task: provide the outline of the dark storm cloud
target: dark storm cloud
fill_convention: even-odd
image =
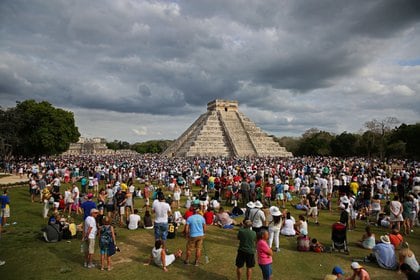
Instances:
[[[138,0],[104,1],[30,1],[10,0],[0,2],[0,106],[13,106],[15,101],[31,98],[50,101],[53,105],[79,110],[145,114],[194,118],[204,111],[206,103],[215,98],[237,99],[264,130],[295,133],[313,127],[354,130],[354,124],[340,113],[346,108],[362,108],[366,111],[359,114],[360,119],[373,117],[370,105],[361,96],[373,101],[382,94],[383,107],[389,108],[397,104],[408,119],[419,118],[419,109],[415,106],[420,86],[414,82],[420,74],[416,65],[404,69],[392,67],[395,61],[413,61],[418,58],[420,1],[375,0],[371,1],[286,1],[235,0],[143,1]],[[154,131],[131,127],[138,134]],[[403,96],[401,104],[393,101],[393,95]]]

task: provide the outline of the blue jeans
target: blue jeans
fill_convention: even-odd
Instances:
[[[154,226],[155,241],[159,239],[164,241],[167,239],[168,229],[168,223],[155,223]]]

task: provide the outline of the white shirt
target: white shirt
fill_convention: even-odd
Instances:
[[[88,231],[89,227],[93,228],[92,229],[89,234],[88,238],[91,239],[95,239],[97,232],[96,221],[94,217],[90,216],[89,216],[85,219],[84,228],[85,235]]]
[[[79,190],[77,186],[73,188],[72,193],[73,197],[76,199],[80,198],[79,197]]]
[[[153,203],[152,206],[152,208],[155,214],[155,223],[168,223],[168,212],[171,212],[171,208],[168,203],[167,203],[164,201],[160,201],[156,199]]]
[[[128,229],[133,230],[137,229],[138,228],[138,224],[141,219],[139,215],[137,214],[130,214],[129,219]]]

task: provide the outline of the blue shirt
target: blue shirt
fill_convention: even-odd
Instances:
[[[84,214],[84,219],[85,221],[86,217],[90,216],[90,213],[91,209],[96,208],[96,203],[92,201],[88,200],[84,202],[83,202],[81,206],[82,210],[83,208]]]
[[[282,184],[277,184],[276,187],[276,192],[277,194],[282,193],[283,193],[284,189],[284,185]]]
[[[9,204],[10,204],[10,200],[8,196],[9,195],[2,195],[1,197],[0,195],[1,209],[4,209],[8,203]]]
[[[187,225],[189,225],[190,229],[190,237],[195,237],[204,236],[204,230],[205,220],[202,216],[198,214],[194,214],[187,219]]]
[[[378,244],[374,246],[372,250],[374,253],[377,261],[380,267],[387,269],[392,269],[392,270],[396,269],[398,265],[397,262],[395,253],[394,248],[392,244],[378,243]]]

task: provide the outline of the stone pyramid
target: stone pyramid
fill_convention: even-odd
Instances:
[[[238,101],[233,101],[217,99],[207,104],[207,112],[203,114],[163,153],[164,156],[171,157],[199,157],[206,156],[237,157],[241,158],[248,157],[292,157],[291,153],[287,151],[264,132],[253,122],[238,110]]]

